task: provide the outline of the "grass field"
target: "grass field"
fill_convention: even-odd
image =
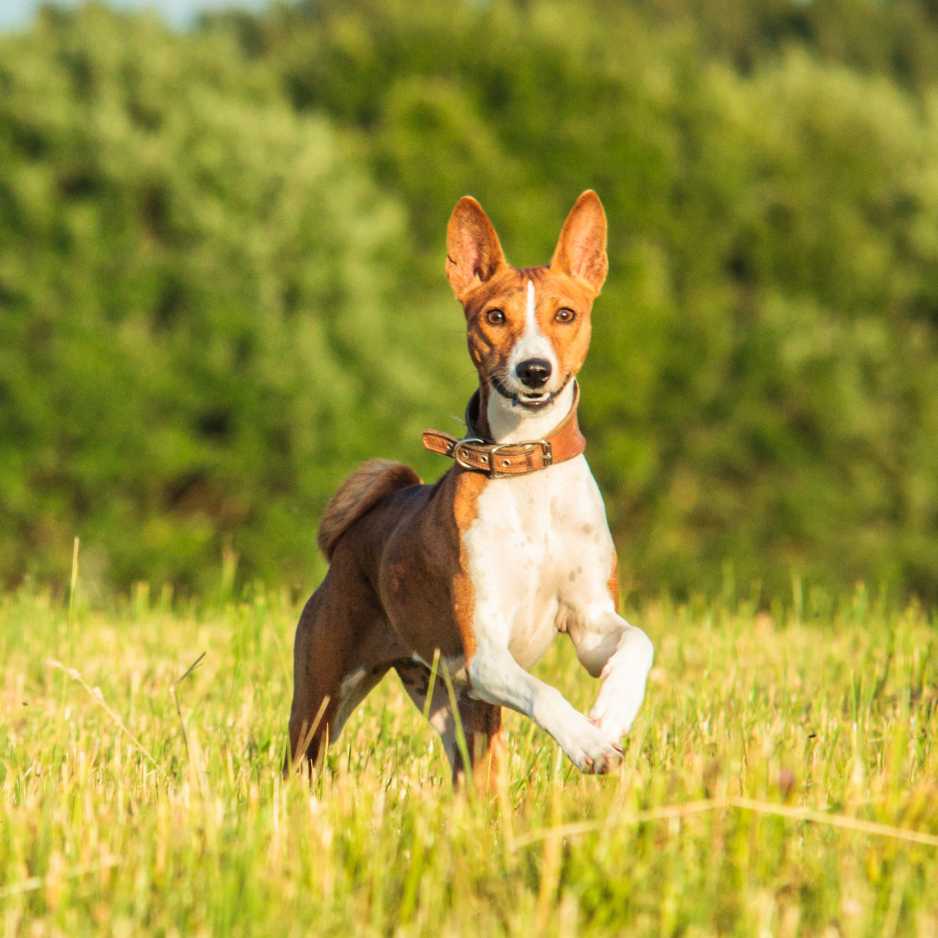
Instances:
[[[560,757],[553,741],[513,714],[507,718],[510,758],[496,798],[452,794],[442,749],[391,676],[356,713],[313,786],[279,778],[290,690],[289,668],[296,603],[275,594],[189,606],[157,601],[141,589],[132,599],[98,610],[65,604],[32,592],[0,600],[0,930],[4,936],[159,935],[449,936],[530,935],[938,935],[938,619],[919,607],[893,608],[872,601],[862,590],[836,601],[819,594],[763,613],[738,600],[684,605],[649,600],[631,615],[654,639],[658,653],[644,709],[626,746],[625,764],[613,777],[581,777]],[[596,689],[561,638],[538,670],[582,706]],[[204,651],[200,665],[179,680]]]

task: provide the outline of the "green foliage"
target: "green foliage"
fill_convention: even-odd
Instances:
[[[600,191],[611,221],[610,280],[594,312],[594,347],[582,379],[590,461],[604,489],[627,584],[635,588],[713,589],[728,573],[776,592],[796,570],[832,584],[866,577],[936,596],[935,538],[938,533],[938,121],[937,29],[924,3],[903,2],[889,23],[872,0],[791,6],[778,0],[733,5],[739,16],[717,16],[709,0],[675,0],[672,4],[355,2],[309,4],[208,18],[194,34],[174,35],[152,20],[87,8],[75,15],[47,14],[29,33],[0,40],[0,569],[8,578],[66,570],[71,535],[80,533],[103,583],[145,578],[196,584],[230,543],[247,575],[307,583],[316,511],[354,461],[373,454],[404,459],[431,477],[445,466],[418,452],[421,425],[453,427],[474,379],[461,340],[461,317],[441,275],[445,221],[455,199],[470,191],[488,208],[515,263],[545,261],[569,203],[588,185]]]
[[[389,419],[400,399],[424,390],[405,371],[387,314],[402,261],[403,214],[375,185],[355,143],[322,119],[294,114],[263,69],[249,68],[226,37],[176,37],[157,23],[88,9],[75,19],[48,19],[29,36],[4,40],[0,110],[0,255],[4,311],[0,327],[0,485],[4,493],[0,563],[6,572],[60,570],[73,534],[84,536],[86,560],[116,583],[142,576],[193,583],[218,554],[219,541],[234,538],[253,569],[272,576],[312,551],[315,508],[345,468],[367,452],[367,440],[376,433],[386,445],[397,438]],[[355,436],[342,432],[353,413]]]
[[[0,900],[7,935],[410,936],[713,936],[932,936],[938,926],[938,709],[935,616],[872,601],[866,594],[807,597],[800,613],[755,614],[752,604],[647,602],[634,614],[657,643],[656,667],[620,771],[607,777],[582,776],[561,759],[555,743],[517,714],[506,713],[507,753],[497,796],[454,797],[443,749],[394,676],[386,679],[351,718],[313,785],[280,778],[290,686],[290,636],[297,609],[276,594],[258,592],[235,604],[172,608],[142,591],[106,612],[77,601],[68,620],[61,603],[23,591],[0,599],[0,672],[4,717],[0,722]],[[538,670],[581,708],[594,700],[596,686],[560,639]]]

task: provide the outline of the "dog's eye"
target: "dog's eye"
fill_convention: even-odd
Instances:
[[[555,321],[562,323],[569,323],[574,321],[576,317],[576,313],[572,309],[566,308],[560,308],[555,315]]]
[[[487,311],[485,317],[487,322],[492,325],[500,325],[505,323],[505,313],[500,309],[495,308]]]

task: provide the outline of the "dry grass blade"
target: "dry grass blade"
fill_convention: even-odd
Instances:
[[[764,814],[772,815],[850,830],[871,835],[885,837],[928,846],[938,847],[938,836],[924,832],[865,820],[841,814],[830,814],[806,807],[790,806],[737,797],[728,800],[728,806]]]
[[[302,731],[295,751],[290,761],[289,775],[295,774],[313,739],[324,716],[331,699],[329,695],[324,695],[312,724]],[[320,749],[320,756],[324,756],[328,743],[328,736]]]
[[[48,658],[46,662],[48,666],[61,671],[81,686],[89,695],[106,713],[137,749],[159,772],[163,773],[162,767],[136,736],[126,725],[118,713],[107,704],[99,688],[90,686],[76,669],[68,667],[55,659]]]
[[[203,651],[192,663],[186,670],[175,682],[176,687],[180,684],[193,673],[206,657],[207,652]]]
[[[515,838],[511,845],[512,850],[521,849],[549,838],[577,836],[607,829],[611,827],[632,825],[655,821],[686,817],[711,811],[726,806],[725,802],[710,800],[702,800],[694,802],[664,806],[630,815],[617,817],[610,817],[602,821],[575,822],[534,831]]]
[[[865,820],[841,814],[832,814],[806,807],[790,806],[745,798],[736,797],[722,800],[706,800],[666,806],[626,816],[608,818],[600,822],[594,821],[574,823],[541,829],[515,838],[510,846],[514,851],[549,838],[578,836],[614,827],[687,817],[717,810],[735,809],[744,810],[822,825],[929,846],[938,847],[938,836],[924,832]]]
[[[44,888],[53,877],[49,876],[35,876],[0,888],[0,899],[6,898],[31,892]],[[57,875],[55,879],[72,879],[92,874],[116,867],[122,862],[117,858],[108,858],[96,864],[88,865],[69,870]]]
[[[182,682],[191,675],[208,654],[204,650],[171,686],[170,691],[174,704],[189,762],[193,764],[193,752],[178,696],[177,689]],[[204,771],[198,773],[200,787],[203,792],[207,791],[207,784]]]

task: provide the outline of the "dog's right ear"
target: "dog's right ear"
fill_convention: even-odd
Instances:
[[[505,263],[505,258],[496,232],[489,218],[476,199],[470,196],[463,196],[457,203],[450,217],[447,232],[447,246],[446,275],[457,299],[462,303],[471,291],[494,275]]]

